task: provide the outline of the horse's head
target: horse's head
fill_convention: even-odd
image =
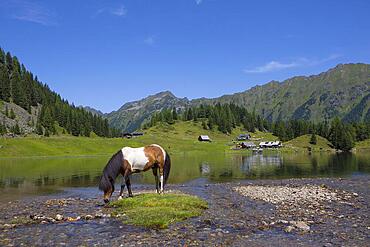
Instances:
[[[105,203],[108,203],[111,196],[114,190],[114,180],[105,175],[104,174],[101,178],[99,185],[99,189],[103,191],[104,193],[103,198]]]

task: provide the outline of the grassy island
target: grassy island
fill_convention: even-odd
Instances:
[[[207,202],[195,196],[183,194],[178,194],[170,193],[161,195],[154,193],[146,193],[144,194],[140,194],[131,198],[128,198],[110,203],[114,208],[113,215],[121,218],[124,223],[152,228],[167,228],[170,224],[184,220],[193,217],[200,216],[203,211],[208,208]]]

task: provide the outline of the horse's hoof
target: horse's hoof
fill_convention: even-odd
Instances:
[[[122,200],[123,198],[124,197],[120,196],[119,195],[118,200]]]
[[[127,196],[132,197],[133,197],[133,194],[130,194]]]

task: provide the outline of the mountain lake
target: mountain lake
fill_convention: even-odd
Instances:
[[[336,154],[320,153],[310,154],[259,154],[255,155],[247,154],[219,154],[191,155],[183,154],[172,155],[172,165],[169,180],[169,184],[183,184],[199,178],[204,178],[210,183],[227,182],[248,179],[254,180],[263,179],[270,179],[277,180],[281,179],[298,178],[348,177],[370,173],[370,154]],[[98,191],[97,185],[103,169],[110,156],[84,156],[79,157],[17,158],[0,158],[0,191],[2,195],[0,201],[7,201],[30,196],[54,194],[69,188],[77,188],[81,187]],[[154,186],[154,177],[151,171],[132,175],[133,188],[140,183]],[[117,179],[116,192],[122,179]]]

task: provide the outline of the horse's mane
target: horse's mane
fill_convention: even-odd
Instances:
[[[103,170],[103,174],[101,177],[99,184],[99,189],[103,191],[106,191],[111,188],[113,183],[115,179],[118,175],[119,174],[122,167],[122,160],[123,158],[122,151],[120,150],[112,156]]]

